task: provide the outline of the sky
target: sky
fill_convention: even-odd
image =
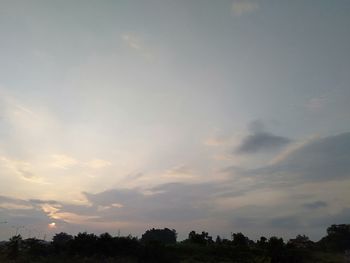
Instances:
[[[350,223],[350,31],[350,0],[287,1],[253,0],[146,0],[85,1],[0,0],[0,240],[8,239],[17,232],[26,237],[50,238],[57,232],[77,233],[81,231],[141,236],[148,228],[176,228],[180,239],[186,238],[191,229],[229,238],[232,232],[242,232],[252,238],[277,235],[288,239],[304,233],[315,241],[326,235],[326,228],[332,224]]]

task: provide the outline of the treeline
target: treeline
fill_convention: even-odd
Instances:
[[[304,235],[300,235],[285,242],[282,238],[274,237],[267,238],[263,237],[256,241],[251,240],[242,233],[233,233],[230,239],[225,239],[218,236],[215,239],[206,232],[198,233],[194,231],[190,232],[187,239],[177,243],[177,234],[175,230],[167,229],[149,229],[140,238],[129,236],[123,237],[115,236],[105,233],[98,236],[91,233],[80,233],[74,236],[62,232],[55,235],[51,242],[44,241],[34,238],[23,239],[20,235],[14,236],[0,246],[0,262],[131,262],[167,262],[171,263],[186,262],[202,262],[273,263],[340,262],[348,262],[350,254],[350,224],[331,225],[327,230],[327,235],[318,242],[314,242]]]

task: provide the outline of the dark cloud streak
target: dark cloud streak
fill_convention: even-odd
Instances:
[[[285,137],[274,135],[270,133],[266,132],[259,132],[247,136],[242,142],[240,146],[235,150],[236,153],[241,154],[252,154],[263,151],[269,151],[279,149],[288,144],[291,140]]]
[[[322,201],[314,201],[316,202],[306,203],[303,205],[306,209],[312,209],[310,210],[317,209],[326,207],[329,205],[326,202]]]

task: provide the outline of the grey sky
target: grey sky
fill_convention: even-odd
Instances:
[[[350,156],[345,146],[349,144],[350,116],[350,33],[350,1],[261,1],[257,0],[187,1],[38,1],[0,1],[0,201],[0,220],[12,221],[51,235],[56,231],[111,231],[119,228],[126,233],[140,234],[149,227],[165,226],[177,229],[183,237],[193,228],[223,235],[243,230],[253,237],[275,233],[286,237],[304,233],[316,239],[322,236],[331,219],[348,218]],[[8,238],[13,231],[10,223],[0,225],[0,239]],[[56,229],[46,228],[50,222],[56,222]]]

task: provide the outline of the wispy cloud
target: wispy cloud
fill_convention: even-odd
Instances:
[[[164,177],[168,178],[174,181],[177,180],[184,180],[193,179],[195,176],[194,172],[189,166],[185,165],[179,165],[167,170],[164,175]]]
[[[230,142],[231,144],[231,138],[230,136],[218,135],[216,136],[212,136],[205,139],[203,143],[207,146],[224,146],[229,144]]]
[[[302,140],[296,141],[292,143],[291,143],[284,149],[274,157],[273,158],[269,163],[269,165],[273,165],[278,163],[284,160],[290,155],[294,152],[297,151],[315,140],[319,139],[320,137],[317,135],[313,135],[309,137]]]
[[[50,166],[62,169],[67,169],[75,167],[93,169],[99,169],[107,167],[112,165],[112,163],[106,160],[95,158],[89,161],[82,161],[75,158],[66,154],[55,154],[51,156],[51,159]]]
[[[21,179],[35,183],[44,184],[48,184],[48,183],[44,181],[42,177],[37,175],[33,166],[30,162],[19,160],[14,159],[3,156],[0,156],[0,167],[4,168],[10,172],[10,174],[14,174],[21,178]]]
[[[122,39],[124,42],[129,48],[134,50],[142,56],[148,60],[153,60],[154,58],[154,56],[145,45],[142,40],[138,37],[134,35],[130,34],[124,34],[122,35]]]
[[[210,133],[203,141],[203,144],[207,146],[218,147],[222,147],[220,146],[227,147],[225,146],[231,147],[240,142],[240,141],[244,135],[240,132],[235,131],[234,133],[222,130],[223,129],[215,128]]]
[[[22,210],[33,209],[33,207],[29,205],[25,205],[9,203],[0,203],[0,207],[1,209],[16,210]]]
[[[78,160],[70,156],[63,154],[55,154],[53,155],[52,156],[52,160],[51,164],[54,168],[55,167],[63,169],[67,169],[77,164],[78,164]]]
[[[306,108],[311,112],[318,112],[324,108],[327,103],[327,98],[323,96],[319,96],[321,97],[315,97],[308,100],[306,104]]]
[[[42,140],[46,139],[49,134],[58,129],[58,124],[56,119],[51,115],[47,109],[40,109],[32,105],[27,105],[15,97],[8,94],[1,93],[0,96],[0,101],[2,104],[2,110],[1,114],[6,125],[10,127],[15,135],[12,136],[22,136],[26,138],[39,138]]]
[[[96,169],[104,168],[112,165],[112,163],[108,161],[101,159],[94,159],[85,163],[87,167],[91,168]]]
[[[233,15],[238,16],[242,16],[240,15],[251,13],[255,11],[259,8],[259,4],[255,1],[245,0],[235,0],[232,4],[232,11]]]

